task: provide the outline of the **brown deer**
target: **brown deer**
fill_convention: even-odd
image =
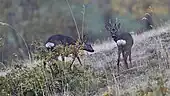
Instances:
[[[134,41],[130,33],[126,32],[122,32],[120,29],[120,23],[116,24],[117,23],[113,24],[113,22],[111,19],[105,26],[106,30],[110,32],[112,37],[116,43],[118,48],[118,57],[117,61],[118,71],[119,74],[119,69],[120,57],[121,53],[122,53],[125,65],[128,70],[129,66],[128,68],[127,58],[129,57],[129,61],[131,65],[132,62],[131,61],[131,49],[133,45]]]
[[[91,45],[91,44],[84,42],[79,43],[77,47],[76,42],[77,44],[76,40],[75,40],[72,38],[68,36],[57,34],[58,35],[53,35],[49,37],[47,41],[45,43],[45,47],[46,47],[48,51],[53,51],[53,49],[57,46],[61,45],[65,47],[68,46],[72,45],[74,47],[71,53],[70,51],[70,54],[73,54],[73,61],[71,63],[70,67],[71,67],[75,60],[77,58],[80,64],[82,65],[81,61],[78,55],[79,48],[82,44],[82,48],[80,48],[80,50],[84,50],[90,52],[94,52],[94,50]],[[62,54],[62,61],[64,61],[64,57]]]

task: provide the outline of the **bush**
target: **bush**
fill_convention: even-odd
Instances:
[[[98,87],[100,84],[100,87],[104,87],[105,83],[106,83],[103,79],[103,77],[98,75],[91,70],[90,67],[85,66],[84,64],[84,67],[77,68],[75,65],[71,70],[70,67],[68,67],[72,64],[69,62],[56,61],[54,57],[55,57],[57,53],[57,56],[62,53],[65,56],[69,54],[72,52],[72,48],[68,47],[70,46],[64,48],[64,50],[62,49],[57,50],[57,49],[53,52],[46,52],[45,47],[41,47],[41,43],[35,42],[34,42],[36,46],[35,47],[34,56],[35,60],[33,61],[36,61],[35,64],[32,61],[31,67],[27,66],[24,66],[24,64],[21,64],[21,66],[14,66],[16,67],[10,70],[12,71],[5,76],[5,77],[1,76],[0,79],[0,96],[16,95],[19,96],[30,96],[26,94],[32,94],[31,96],[53,96],[56,94],[61,94],[59,95],[67,94],[76,96],[85,95],[94,95],[97,91],[99,87]]]
[[[5,77],[1,76],[0,79],[0,96],[6,96],[11,95],[24,96],[30,92],[33,92],[33,94],[37,94],[39,96],[43,96],[43,95],[47,96],[57,94],[55,93],[65,94],[68,92],[73,95],[87,94],[90,95],[94,94],[98,89],[98,85],[103,86],[104,86],[105,82],[102,81],[102,79],[92,72],[87,68],[88,69],[79,68],[78,70],[74,65],[73,70],[70,70],[68,67],[69,63],[70,64],[69,62],[65,63],[57,61],[51,61],[50,63],[48,62],[40,62],[34,67],[23,67],[15,69],[12,69],[10,73],[8,73]],[[47,63],[46,67],[45,65],[44,67],[44,63]]]

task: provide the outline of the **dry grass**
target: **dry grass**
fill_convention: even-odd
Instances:
[[[16,66],[15,65],[16,69],[12,68],[6,72],[1,72],[0,81],[0,96],[8,96],[12,95],[17,94],[16,96],[24,96],[24,94],[35,94],[38,96],[100,96],[168,96],[169,93],[170,83],[168,79],[170,78],[169,60],[170,52],[169,48],[170,40],[170,31],[168,27],[163,27],[163,28],[152,30],[154,31],[147,32],[139,36],[134,35],[135,43],[132,50],[133,50],[132,54],[133,64],[130,69],[126,70],[122,63],[121,69],[121,73],[119,77],[115,77],[117,73],[116,65],[117,53],[117,49],[114,44],[108,42],[101,45],[95,45],[94,49],[97,51],[93,54],[86,55],[82,58],[84,66],[79,66],[78,67],[76,63],[71,71],[68,67],[70,63],[66,61],[66,63],[58,61],[44,62],[45,57],[42,57],[43,55],[39,53],[41,59],[30,62],[16,62],[16,64],[23,66]],[[45,63],[48,67],[43,67]],[[29,96],[34,96],[32,95],[26,95]]]

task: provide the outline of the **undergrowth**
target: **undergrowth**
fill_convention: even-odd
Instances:
[[[36,63],[32,62],[33,66],[29,67],[31,66],[18,65],[11,69],[11,71],[4,76],[0,76],[0,96],[169,96],[170,94],[169,87],[165,84],[169,81],[163,71],[161,74],[154,74],[148,78],[148,83],[147,85],[143,85],[137,84],[130,87],[132,87],[137,86],[133,89],[129,90],[125,90],[117,89],[119,87],[115,87],[115,85],[120,85],[122,84],[117,84],[115,83],[119,83],[119,78],[115,78],[114,76],[108,74],[113,74],[108,69],[107,71],[102,73],[102,71],[98,72],[94,71],[92,67],[85,64],[84,63],[81,67],[75,64],[70,68],[71,63],[69,62],[65,62],[56,60],[57,56],[62,55],[67,56],[72,53],[76,52],[80,55],[82,54],[79,49],[76,49],[79,47],[70,46],[64,47],[60,46],[56,48],[54,52],[49,52],[43,47],[41,43],[35,41],[32,48],[36,50],[32,50],[33,57],[36,62]],[[102,91],[100,89],[102,88],[106,88],[106,90]],[[111,81],[114,83],[109,83],[111,79],[116,79]]]
[[[91,71],[90,67],[84,66],[78,67],[74,65],[70,69],[69,67],[71,63],[69,62],[56,61],[56,56],[61,55],[61,54],[65,56],[70,54],[71,53],[75,52],[75,47],[71,46],[72,47],[64,47],[64,50],[61,46],[59,49],[52,52],[48,52],[44,49],[46,48],[41,47],[41,43],[35,42],[34,42],[36,46],[34,46],[35,50],[33,53],[34,60],[37,60],[38,64],[34,65],[34,67],[20,66],[15,66],[15,68],[11,69],[11,72],[9,73],[4,77],[0,77],[0,96],[56,96],[54,95],[60,96],[67,95],[71,96],[75,96],[94,95],[100,87],[104,87],[105,83],[105,79]],[[80,50],[76,50],[77,53]]]
[[[27,67],[23,68],[14,69],[4,77],[0,77],[0,96],[14,96],[12,95],[19,96],[31,96],[29,95],[25,95],[31,93],[36,95],[30,95],[33,96],[53,96],[57,93],[63,96],[63,94],[69,94],[69,96],[79,95],[79,96],[84,94],[91,95],[95,93],[99,87],[100,86],[104,86],[105,82],[105,81],[95,74],[88,69],[79,68],[73,67],[73,71],[68,68],[69,63],[65,63],[56,61],[51,61],[53,62],[48,63],[48,66],[44,66],[43,62],[41,62],[34,67],[30,68]]]

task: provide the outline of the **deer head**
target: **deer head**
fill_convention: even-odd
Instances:
[[[94,50],[91,44],[86,42],[88,41],[87,34],[84,34],[82,40],[81,41],[83,42],[81,42],[83,45],[83,50],[85,50],[89,52],[94,52]]]
[[[110,19],[109,21],[105,26],[106,30],[110,32],[113,38],[116,36],[120,29],[120,23],[117,23],[117,20],[115,24],[113,24],[113,20]]]

